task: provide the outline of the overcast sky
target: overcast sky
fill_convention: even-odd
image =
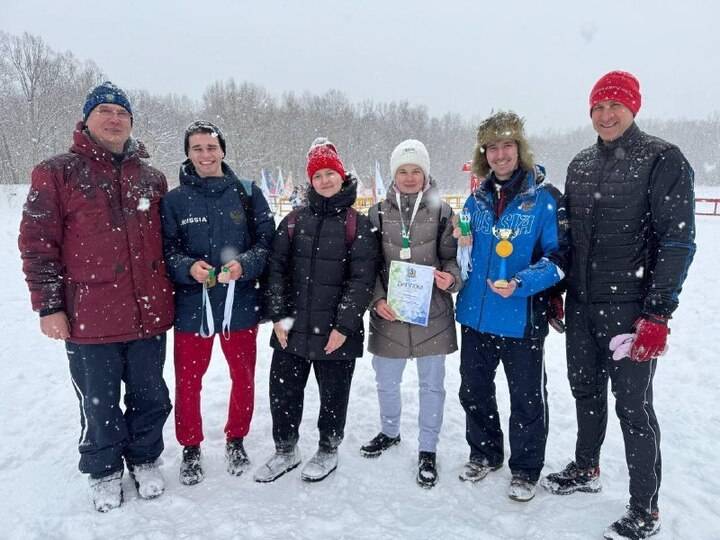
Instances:
[[[154,93],[178,93],[199,99],[209,82],[232,77],[261,85],[277,96],[286,91],[322,93],[337,88],[355,102],[368,98],[378,101],[406,100],[427,106],[432,115],[455,112],[474,119],[485,117],[493,109],[512,109],[526,117],[529,132],[579,127],[589,122],[587,96],[597,77],[612,69],[631,70],[640,80],[644,104],[637,118],[706,118],[720,111],[720,6],[713,0],[640,1],[524,0],[487,1],[419,0],[292,1],[158,0],[107,2],[92,0],[0,0],[0,29],[15,35],[26,31],[41,36],[54,50],[73,52],[78,58],[94,60],[111,80],[124,87],[146,89]]]

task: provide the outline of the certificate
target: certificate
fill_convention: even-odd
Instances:
[[[390,264],[387,299],[388,305],[395,311],[398,320],[427,327],[434,282],[434,267],[393,260]]]

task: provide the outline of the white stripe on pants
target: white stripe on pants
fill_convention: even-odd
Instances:
[[[444,388],[445,366],[445,355],[437,355],[416,358],[417,363],[419,386],[419,412],[418,416],[419,432],[419,451],[435,452],[443,420],[443,414],[446,392]],[[400,432],[400,424],[402,407],[400,386],[407,359],[390,358],[374,355],[372,362],[375,372],[381,420],[381,432],[390,437],[396,437]]]

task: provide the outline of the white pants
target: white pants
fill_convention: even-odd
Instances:
[[[438,355],[416,358],[419,383],[419,413],[418,417],[419,431],[419,451],[436,452],[439,435],[443,420],[443,412],[446,393],[444,388],[445,366],[445,355]],[[381,419],[381,432],[390,437],[399,436],[402,405],[400,386],[407,359],[390,358],[374,355],[372,364],[375,371]]]

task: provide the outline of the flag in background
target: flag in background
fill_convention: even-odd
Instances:
[[[386,196],[387,192],[385,188],[380,169],[379,163],[376,159],[375,170],[374,193],[375,202],[384,200]]]
[[[285,185],[281,167],[278,167],[278,173],[277,180],[275,186],[275,196],[283,196],[285,189]]]
[[[264,196],[269,203],[271,202],[270,195],[271,195],[269,187],[268,182],[264,168],[261,171],[261,175],[260,188]]]

